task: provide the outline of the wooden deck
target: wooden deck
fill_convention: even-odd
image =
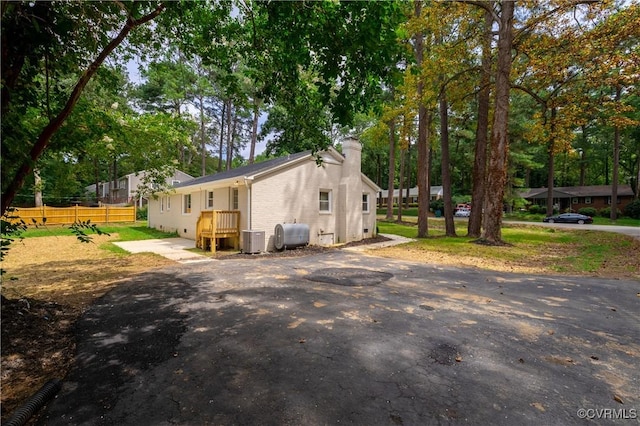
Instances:
[[[197,221],[196,234],[196,246],[204,250],[209,248],[211,252],[215,252],[217,245],[222,243],[223,239],[231,239],[235,250],[239,250],[240,226],[240,211],[225,211],[215,210],[213,211],[202,211]]]

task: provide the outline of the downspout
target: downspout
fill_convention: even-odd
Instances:
[[[249,230],[253,229],[252,228],[251,202],[251,184],[253,180],[252,176],[251,178],[245,176],[244,179],[245,186],[247,189],[247,225]]]

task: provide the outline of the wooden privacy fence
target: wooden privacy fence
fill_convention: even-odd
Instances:
[[[126,207],[116,206],[86,207],[77,205],[73,207],[52,207],[46,206],[31,208],[16,208],[11,215],[18,217],[12,220],[23,220],[28,224],[32,224],[34,219],[38,224],[44,223],[49,224],[72,224],[78,222],[105,223],[128,222],[135,222],[136,218],[136,210],[135,206]]]

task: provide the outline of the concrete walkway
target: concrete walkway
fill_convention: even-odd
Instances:
[[[114,244],[131,253],[142,253],[144,252],[157,254],[180,263],[188,263],[214,261],[214,259],[186,250],[195,248],[195,241],[183,238],[169,238],[167,239],[155,239],[121,242],[114,242]]]
[[[195,241],[183,238],[169,238],[167,239],[155,239],[121,242],[114,242],[114,244],[131,253],[154,253],[183,264],[187,263],[215,261],[215,259],[187,250],[195,248]],[[402,244],[413,240],[405,237],[389,234],[379,234],[390,239],[387,241],[359,246],[345,247],[344,250],[356,252]]]
[[[410,242],[415,240],[413,239],[391,234],[378,234],[384,237],[389,238],[389,241],[380,242],[378,243],[368,244],[357,246],[346,247],[342,250],[357,252],[360,252],[373,249],[386,247],[393,246]]]

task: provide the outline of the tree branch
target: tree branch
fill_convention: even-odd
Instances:
[[[546,106],[547,102],[548,101],[541,97],[531,89],[524,86],[516,85],[511,85],[511,89],[516,89],[524,92],[530,95],[537,103],[541,105]]]
[[[93,76],[104,61],[115,48],[119,46],[132,29],[152,20],[160,14],[165,9],[165,5],[161,3],[150,13],[139,19],[129,16],[125,24],[118,34],[100,53],[82,74],[71,93],[67,102],[62,110],[49,123],[41,132],[30,152],[29,157],[25,160],[17,171],[14,177],[2,196],[2,216],[5,213],[13,201],[17,192],[23,185],[26,178],[32,171],[34,165],[48,146],[52,137],[65,121],[73,110],[84,89]]]
[[[483,1],[463,0],[455,0],[457,1],[468,4],[478,7],[491,14],[492,18],[494,22],[500,23],[500,18],[493,8],[493,1]]]
[[[514,44],[517,44],[519,37],[525,34],[531,30],[539,23],[545,20],[550,16],[554,14],[560,10],[573,8],[582,4],[598,3],[600,0],[577,0],[565,3],[543,14],[538,16],[534,19],[529,22],[523,27],[514,34]]]

